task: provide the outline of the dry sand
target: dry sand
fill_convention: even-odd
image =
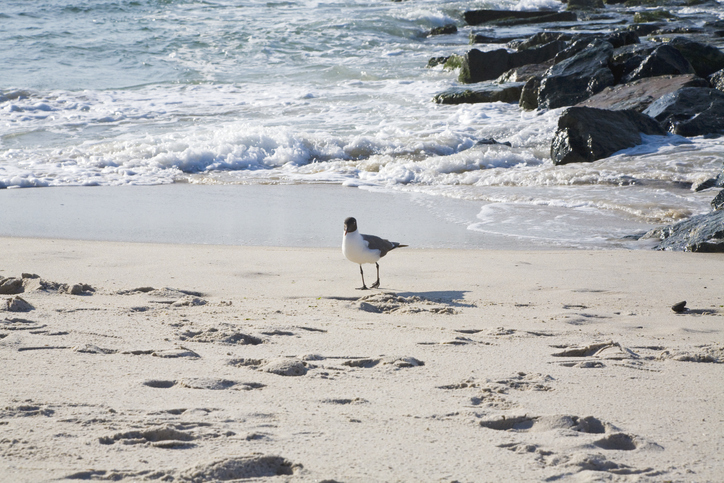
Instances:
[[[4,284],[24,292],[0,296],[0,362],[3,378],[0,394],[0,481],[34,482],[61,479],[132,481],[217,481],[246,478],[256,481],[420,482],[567,481],[724,481],[724,257],[718,255],[628,251],[558,251],[396,250],[381,261],[382,290],[360,292],[358,268],[344,259],[339,249],[270,248],[144,244],[0,238],[0,277],[21,279]],[[671,305],[686,299],[687,310],[677,315]]]

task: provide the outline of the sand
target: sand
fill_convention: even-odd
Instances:
[[[338,248],[282,248],[124,243],[0,237],[0,276],[22,293],[0,295],[0,357],[3,379],[0,394],[0,480],[11,482],[70,480],[152,481],[220,481],[247,478],[251,481],[423,482],[574,481],[723,481],[724,455],[724,257],[719,255],[632,251],[515,251],[399,249],[381,260],[382,289],[360,292],[358,267],[345,260]],[[686,310],[676,314],[670,306],[685,299]]]

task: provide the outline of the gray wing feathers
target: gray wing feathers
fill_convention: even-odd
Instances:
[[[363,239],[367,242],[369,249],[376,250],[380,250],[380,257],[384,257],[390,250],[400,247],[404,247],[408,245],[403,245],[397,242],[390,242],[389,240],[383,239],[377,236],[372,235],[368,235],[362,234]]]

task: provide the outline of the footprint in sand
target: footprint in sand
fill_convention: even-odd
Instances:
[[[396,370],[404,368],[423,366],[424,362],[412,357],[384,357],[372,358],[324,357],[316,354],[312,354],[301,357],[283,357],[270,360],[243,358],[230,360],[228,364],[237,367],[247,367],[251,369],[262,371],[284,376],[304,376],[311,370],[320,370],[319,375],[326,378],[329,374],[323,370],[331,370],[340,372],[348,368],[353,369],[368,369],[376,367],[384,367]],[[340,366],[328,366],[322,361],[344,359]]]
[[[564,350],[551,354],[555,357],[568,358],[590,358],[599,359],[596,361],[564,361],[559,364],[565,367],[594,368],[601,368],[606,366],[599,360],[625,361],[628,366],[641,366],[641,356],[633,351],[620,345],[621,344],[611,341],[591,344],[584,346],[553,346]]]
[[[724,363],[724,345],[703,345],[690,350],[664,350],[658,357],[659,360],[665,360],[670,359],[675,361],[705,363],[714,363],[719,364]]]
[[[258,383],[240,382],[226,379],[210,378],[184,378],[179,380],[157,380],[155,379],[143,381],[143,385],[154,388],[167,389],[175,386],[193,389],[220,390],[251,390],[265,387],[265,385]]]
[[[181,431],[171,426],[163,426],[144,430],[137,430],[120,433],[110,436],[99,438],[99,443],[105,445],[111,445],[117,442],[121,442],[126,445],[137,444],[145,444],[151,446],[162,448],[187,448],[195,445],[188,443],[198,438],[191,433]]]
[[[218,327],[209,327],[200,329],[192,328],[188,328],[178,333],[178,338],[183,341],[209,343],[217,343],[231,345],[258,345],[264,343],[261,338],[235,331],[230,327],[216,328]]]
[[[382,292],[368,295],[357,300],[357,305],[359,309],[367,312],[388,314],[395,313],[414,313],[427,312],[452,315],[458,313],[455,309],[447,305],[415,295],[405,297],[392,293]]]
[[[476,394],[470,398],[471,405],[478,406],[482,406],[493,409],[502,410],[509,410],[519,405],[505,397],[510,390],[525,391],[552,391],[553,389],[548,383],[555,381],[553,377],[536,373],[530,374],[523,372],[519,372],[513,376],[493,381],[479,382],[472,378],[457,384],[439,386],[440,389],[462,389],[473,388],[478,390]]]

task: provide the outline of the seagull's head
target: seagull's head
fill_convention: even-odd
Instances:
[[[344,232],[345,236],[348,233],[353,232],[357,230],[357,223],[355,218],[353,217],[349,217],[345,219],[344,224]]]

